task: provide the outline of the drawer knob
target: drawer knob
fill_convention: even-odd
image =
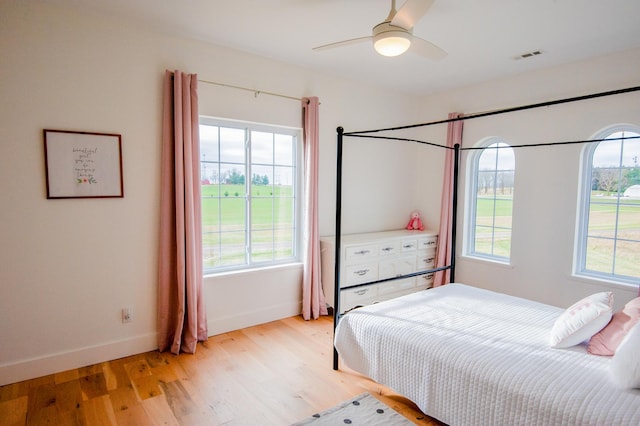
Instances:
[[[355,294],[359,295],[360,296],[361,296],[367,293],[368,291],[368,289],[363,289],[355,291]]]
[[[382,250],[382,251],[389,252],[393,250],[393,247],[384,247]]]
[[[355,253],[355,254],[362,255],[368,254],[371,251],[369,250],[363,249],[363,250],[356,252]]]
[[[365,270],[360,270],[353,272],[356,274],[360,276],[362,276],[368,273],[369,271],[369,269],[363,269]]]

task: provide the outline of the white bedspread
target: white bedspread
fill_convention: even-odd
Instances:
[[[393,389],[416,403],[423,412],[451,425],[640,425],[640,390],[618,390],[609,379],[608,366],[610,359],[587,354],[585,344],[567,349],[553,349],[548,346],[549,333],[555,320],[564,310],[555,307],[459,284],[449,285],[354,310],[341,319],[336,330],[335,343],[338,352],[347,366]]]

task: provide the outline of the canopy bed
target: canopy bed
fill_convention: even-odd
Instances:
[[[567,310],[455,282],[455,261],[457,192],[460,151],[475,148],[448,147],[420,140],[378,135],[385,132],[470,119],[509,112],[637,91],[640,87],[625,89],[489,112],[410,126],[354,132],[337,129],[337,161],[336,228],[331,247],[335,250],[333,282],[334,348],[333,368],[338,369],[339,356],[350,368],[391,388],[413,401],[424,413],[448,424],[525,424],[529,425],[568,424],[640,424],[640,367],[634,359],[640,356],[640,324],[630,328],[619,350],[624,347],[624,356],[604,357],[589,354],[585,341],[607,325],[613,316],[611,305],[599,300],[582,301]],[[450,224],[451,247],[449,263],[402,275],[365,282],[341,284],[341,213],[343,142],[348,137],[394,140],[420,143],[453,151],[451,180],[453,189]],[[373,284],[430,274],[449,270],[451,284],[350,310],[341,309],[341,293]],[[582,140],[515,146],[511,148],[595,142]],[[596,318],[583,318],[584,306],[606,307],[596,311]],[[567,325],[567,315],[575,320],[575,311],[584,323]],[[563,332],[570,334],[550,343],[550,337]],[[629,364],[632,372],[624,371]],[[606,299],[606,293],[597,296]]]

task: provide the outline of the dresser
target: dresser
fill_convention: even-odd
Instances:
[[[435,268],[435,256],[438,237],[436,233],[428,231],[395,230],[371,233],[341,235],[340,275],[341,293],[340,308],[341,314],[357,306],[371,304],[432,287],[434,274],[429,274],[352,288],[357,285],[378,280],[400,276]],[[334,308],[335,269],[335,237],[322,237],[320,242],[321,246],[321,266],[322,282],[326,303]]]

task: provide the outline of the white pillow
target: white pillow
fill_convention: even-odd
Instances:
[[[640,388],[640,323],[638,323],[628,333],[618,347],[610,362],[610,371],[613,382],[618,386],[622,388]]]
[[[551,331],[550,339],[549,343],[551,347],[558,348],[565,348],[573,346],[589,339],[608,324],[612,317],[613,296],[612,292],[601,292],[584,298],[567,309],[556,321]]]

